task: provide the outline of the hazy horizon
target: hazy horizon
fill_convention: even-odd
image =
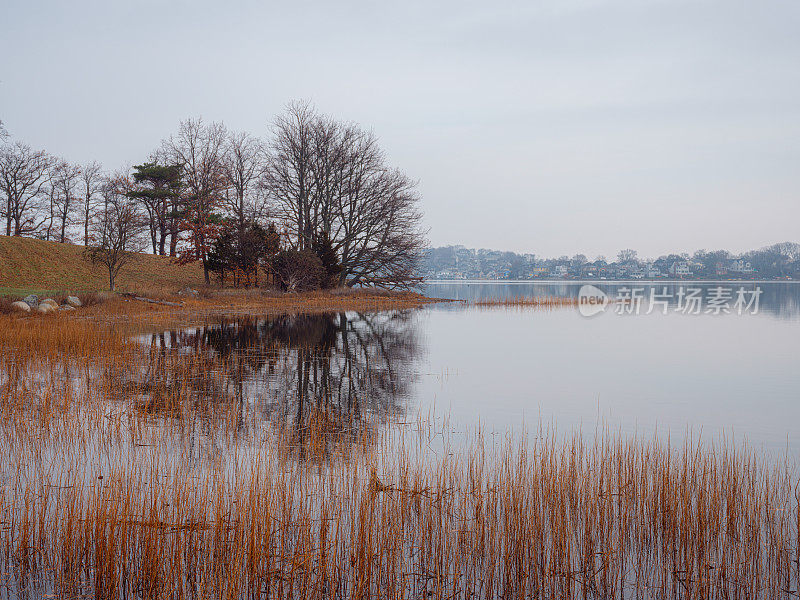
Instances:
[[[696,2],[623,0],[522,3],[493,6],[474,2],[414,3],[238,3],[234,6],[203,2],[28,3],[12,0],[4,8],[8,26],[0,44],[5,61],[0,72],[0,116],[12,137],[79,163],[98,159],[108,170],[140,162],[186,118],[199,116],[265,137],[270,122],[291,99],[310,99],[321,111],[375,130],[392,163],[419,181],[431,246],[460,245],[554,256],[582,254],[614,256],[622,248],[635,248],[641,256],[723,249],[736,253],[784,241],[798,241],[800,138],[800,3],[773,0],[763,3],[713,0]]]

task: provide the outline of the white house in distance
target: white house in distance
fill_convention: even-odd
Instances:
[[[737,259],[732,261],[729,270],[730,272],[741,273],[753,273],[754,270],[750,262],[743,259]]]
[[[687,261],[675,261],[670,268],[670,275],[677,277],[689,277],[693,275],[690,269],[689,265]]]
[[[651,262],[648,262],[645,267],[645,273],[647,278],[654,278],[661,277],[662,275],[661,271]]]

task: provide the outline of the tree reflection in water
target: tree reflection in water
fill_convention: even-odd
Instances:
[[[174,411],[177,397],[190,397],[196,412],[212,415],[217,407],[235,408],[237,431],[246,432],[251,416],[261,416],[272,425],[280,426],[302,451],[311,438],[321,443],[334,443],[344,435],[350,438],[369,437],[377,424],[402,414],[413,383],[416,362],[420,351],[413,310],[366,313],[295,314],[263,319],[249,318],[225,319],[196,328],[152,334],[141,407],[149,412],[170,414]]]

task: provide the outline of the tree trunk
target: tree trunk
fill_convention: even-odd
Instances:
[[[108,220],[108,199],[107,196],[104,200],[103,226],[102,237],[102,245],[105,246],[107,240]]]
[[[176,256],[177,245],[179,236],[177,223],[173,223],[171,227],[170,239],[169,252],[169,256],[173,257]]]
[[[84,231],[84,246],[88,247],[89,227],[89,217],[90,219],[89,212],[90,208],[89,204],[88,195],[85,205]]]

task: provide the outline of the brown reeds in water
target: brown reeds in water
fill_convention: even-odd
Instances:
[[[514,297],[496,298],[485,298],[475,301],[474,305],[478,307],[516,307],[523,308],[527,307],[536,308],[549,308],[570,307],[577,306],[578,302],[577,298],[557,296],[512,296]]]
[[[152,347],[126,345],[111,332],[79,330],[77,324],[65,344],[43,334],[13,332],[0,347],[0,583],[5,597],[190,598],[797,598],[800,515],[797,474],[790,460],[776,462],[732,444],[705,447],[690,441],[678,448],[653,440],[546,436],[491,445],[477,432],[470,443],[460,447],[422,421],[399,431],[320,401],[301,412],[293,404],[292,419],[264,420],[266,406],[238,393],[233,375],[239,366],[206,358],[164,358],[153,371]],[[125,374],[138,385],[119,386]],[[102,340],[92,353],[83,350]]]

